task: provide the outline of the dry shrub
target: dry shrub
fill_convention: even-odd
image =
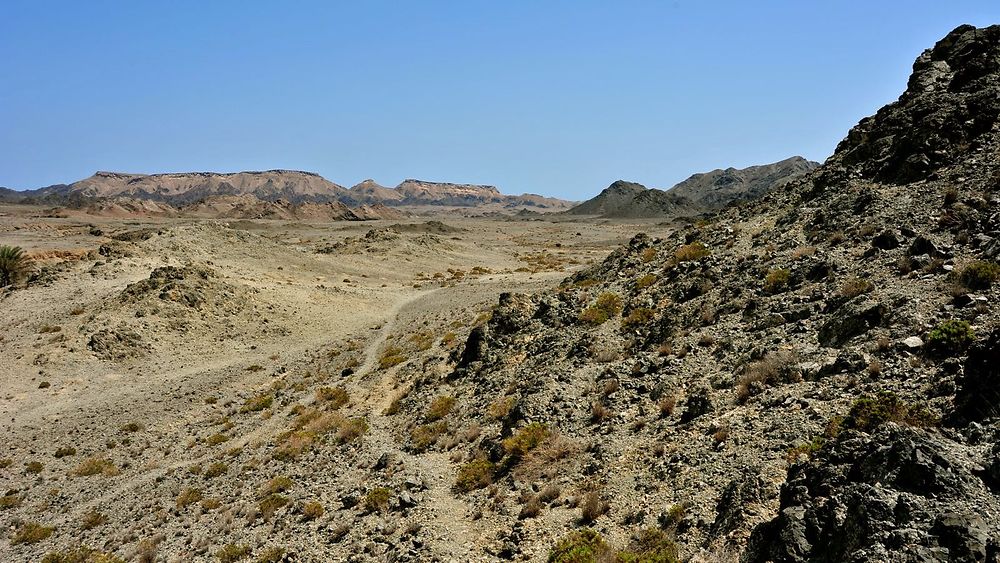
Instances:
[[[577,454],[580,449],[579,445],[567,438],[557,433],[553,433],[540,444],[522,457],[514,471],[515,477],[523,481],[531,481],[539,478],[544,474],[554,475],[558,471],[559,463]]]
[[[494,420],[500,420],[507,417],[511,411],[515,406],[517,402],[517,398],[513,396],[506,396],[494,400],[487,408],[487,416]]]
[[[675,252],[673,258],[674,263],[679,263],[696,260],[700,259],[709,255],[710,253],[703,243],[699,242],[695,242],[679,247]]]
[[[613,416],[613,412],[600,401],[596,401],[592,403],[590,421],[595,424],[600,424],[609,419]]]
[[[841,285],[837,293],[844,298],[850,299],[871,291],[875,287],[872,283],[856,276],[849,276]]]
[[[762,360],[751,363],[745,368],[743,376],[737,381],[736,394],[737,402],[742,404],[750,397],[759,393],[765,388],[780,383],[792,383],[801,381],[801,376],[795,368],[795,364],[798,355],[793,350],[779,350],[768,353]]]
[[[603,499],[599,492],[595,491],[591,491],[585,494],[580,505],[581,511],[581,523],[588,524],[594,522],[601,516],[607,512],[610,507],[609,503]]]
[[[304,504],[302,510],[303,516],[308,520],[314,520],[323,516],[325,512],[323,505],[317,501],[309,501]]]
[[[108,459],[104,457],[91,457],[84,460],[71,471],[72,476],[93,476],[97,475],[112,476],[119,474],[118,468]]]
[[[425,415],[426,422],[435,422],[447,416],[452,410],[456,402],[455,397],[444,395],[435,398],[430,405]]]
[[[659,412],[661,418],[665,418],[671,416],[675,410],[677,400],[675,396],[671,395],[669,396],[665,396],[660,399],[658,403]]]
[[[816,247],[812,246],[800,246],[793,250],[790,256],[792,260],[798,260],[802,259],[806,257],[813,256],[816,252]]]
[[[322,387],[316,390],[316,400],[322,402],[326,402],[329,407],[333,409],[337,409],[347,404],[349,400],[349,394],[343,386],[334,388],[332,387]]]

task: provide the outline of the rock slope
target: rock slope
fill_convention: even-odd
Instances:
[[[731,168],[696,174],[667,190],[650,189],[640,184],[621,180],[615,182],[595,197],[571,208],[567,213],[575,215],[597,215],[608,218],[649,218],[696,214],[720,209],[733,202],[755,199],[816,168],[818,164],[797,156],[776,163],[739,169]]]
[[[483,546],[484,557],[541,559],[567,552],[647,549],[642,538],[672,536],[655,547],[693,560],[800,561],[996,561],[1000,554],[1000,376],[995,368],[1000,348],[1000,129],[1000,26],[978,29],[963,25],[918,58],[909,87],[900,100],[861,122],[824,166],[758,199],[662,237],[640,235],[601,263],[572,277],[552,293],[502,296],[489,321],[473,330],[449,375],[416,378],[400,409],[415,451],[450,451],[449,439],[425,442],[433,427],[422,410],[442,394],[454,399],[447,428],[477,425],[477,437],[454,453],[457,489],[497,531],[493,542]]]

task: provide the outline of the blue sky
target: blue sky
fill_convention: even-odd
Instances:
[[[914,57],[960,23],[1000,24],[1000,1],[745,1],[601,2],[573,1],[336,2],[190,1],[162,2],[61,2],[6,0],[0,6],[0,185],[20,189],[78,180],[100,170],[136,172],[257,170],[279,168],[311,170],[345,186],[370,177],[390,187],[406,178],[495,184],[507,193],[535,192],[573,199],[587,198],[619,178],[665,188],[700,170],[771,162],[797,153],[817,161],[827,157],[853,124],[902,92]]]

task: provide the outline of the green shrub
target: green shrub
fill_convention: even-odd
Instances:
[[[616,563],[675,563],[679,562],[677,546],[669,534],[660,529],[648,528],[640,531],[633,539],[626,550],[618,553],[616,557]]]
[[[599,295],[595,303],[584,310],[581,314],[579,318],[582,322],[593,325],[598,325],[602,324],[614,316],[620,314],[622,307],[622,299],[617,294],[610,292],[606,292]]]
[[[982,290],[989,289],[1000,277],[1000,264],[989,261],[974,261],[964,266],[958,273],[958,279],[961,284],[972,290]]]
[[[6,287],[12,285],[27,274],[31,268],[31,263],[30,259],[23,251],[20,247],[4,245],[0,245],[0,287]]]
[[[598,532],[588,528],[570,533],[562,538],[550,552],[547,559],[548,563],[599,563],[610,560],[613,551]]]
[[[510,455],[516,458],[522,457],[530,451],[537,447],[549,437],[551,433],[547,426],[543,423],[535,422],[527,425],[518,430],[515,434],[503,441],[503,449]]]
[[[940,324],[928,334],[928,347],[933,351],[942,354],[953,354],[958,353],[965,349],[971,343],[974,338],[974,333],[970,325],[967,321],[953,319],[945,321]]]
[[[770,271],[769,271],[764,280],[763,288],[766,293],[773,294],[779,293],[787,288],[790,278],[790,272],[785,269],[775,269]]]
[[[455,489],[460,492],[466,492],[487,487],[492,483],[495,468],[494,464],[484,458],[478,458],[465,464],[459,469],[455,485]]]
[[[927,427],[936,426],[940,420],[923,406],[907,403],[891,392],[883,392],[875,396],[859,398],[852,406],[842,423],[842,427],[846,429],[854,429],[865,432],[870,432],[889,422],[916,427]]]

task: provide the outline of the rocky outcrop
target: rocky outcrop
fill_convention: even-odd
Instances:
[[[696,208],[692,202],[665,191],[647,188],[641,184],[620,180],[613,183],[595,197],[580,204],[566,212],[573,215],[594,215],[610,218],[653,218],[695,212]]]
[[[997,26],[979,29],[963,24],[917,58],[906,90],[897,101],[884,107],[875,115],[862,120],[839,145],[831,162],[846,173],[881,182],[904,183],[926,178],[964,153],[977,152],[985,148],[986,134],[993,131],[1000,117],[1000,59],[998,53],[1000,30]]]
[[[995,561],[1000,555],[1000,497],[982,481],[983,450],[931,431],[889,424],[871,435],[851,431],[809,462],[793,467],[782,490],[778,517],[754,531],[744,562],[936,561],[971,562]]]

